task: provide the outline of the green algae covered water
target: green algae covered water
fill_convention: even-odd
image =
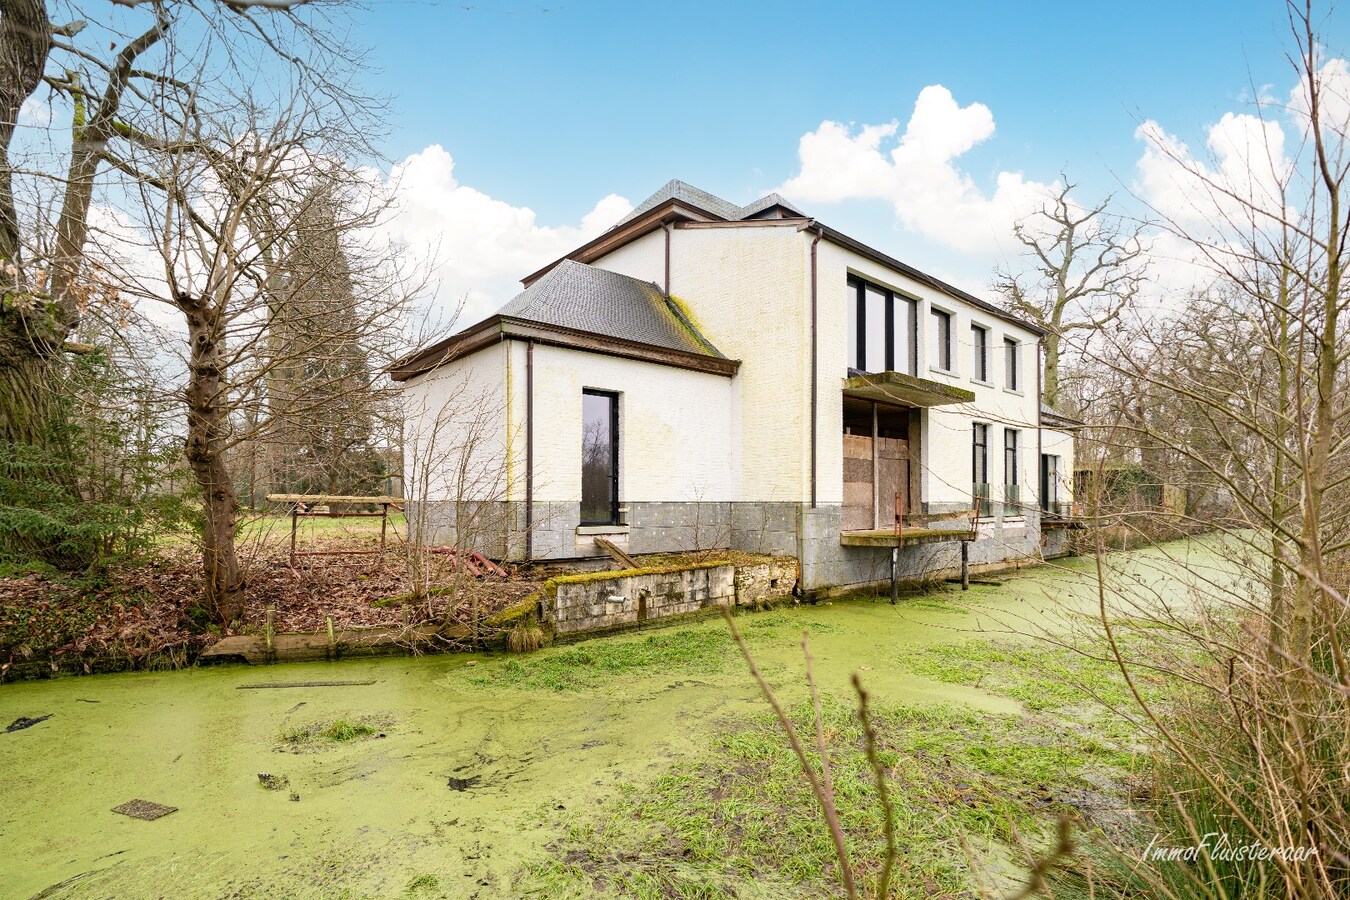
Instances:
[[[52,716],[28,728],[0,735],[0,897],[291,897],[512,896],[513,875],[546,854],[552,811],[592,808],[624,784],[640,785],[707,750],[716,731],[765,708],[720,619],[542,650],[529,656],[442,656],[113,675],[0,685],[0,727],[22,717]],[[767,677],[791,700],[801,695],[800,632],[810,630],[822,691],[847,698],[849,674],[859,669],[878,702],[967,704],[997,713],[1017,709],[1016,702],[980,690],[930,681],[904,670],[905,654],[943,642],[1058,627],[1095,609],[1096,589],[1083,564],[1032,569],[1003,584],[913,598],[896,607],[867,599],[789,608],[738,619]],[[1196,543],[1114,556],[1122,582],[1165,596],[1182,595],[1198,571],[1231,578],[1231,569],[1209,547]],[[112,809],[133,799],[177,808],[154,821],[121,816]],[[366,724],[371,730],[342,740],[327,736],[333,723]],[[249,685],[319,681],[372,683],[251,689]]]

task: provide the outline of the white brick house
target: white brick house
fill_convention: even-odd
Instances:
[[[606,233],[523,280],[527,289],[494,316],[400,361],[391,372],[405,393],[410,514],[436,541],[470,543],[489,555],[516,560],[595,556],[595,536],[603,534],[634,553],[720,547],[794,555],[800,560],[803,591],[816,592],[887,580],[894,560],[903,578],[952,568],[978,509],[969,559],[977,565],[1057,554],[1065,545],[1060,513],[1070,500],[1074,423],[1043,409],[1039,399],[1040,329],[819,223],[775,194],[742,208],[680,182],[669,183]]]

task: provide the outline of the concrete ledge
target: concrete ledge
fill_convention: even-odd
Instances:
[[[840,532],[840,544],[844,546],[877,547],[893,547],[950,542],[971,541],[976,540],[976,533],[967,530],[916,528],[906,528],[899,535],[890,529]]]

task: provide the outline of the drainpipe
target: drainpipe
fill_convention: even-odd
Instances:
[[[1038,505],[1041,511],[1038,515],[1038,523],[1043,514],[1045,498],[1043,494],[1045,485],[1042,470],[1043,465],[1042,420],[1043,356],[1044,335],[1037,339],[1037,358],[1036,373],[1037,373],[1035,406],[1037,431],[1037,455],[1036,460]]]
[[[663,224],[664,235],[664,293],[668,296],[670,295],[671,251],[672,231],[672,223],[668,222]]]
[[[525,507],[525,561],[532,561],[533,551],[532,531],[533,523],[533,404],[534,397],[533,384],[533,373],[534,341],[530,340],[527,344],[526,389],[526,462]]]
[[[818,370],[818,282],[817,247],[823,235],[823,231],[818,225],[810,246],[810,293],[811,315],[811,390],[810,413],[810,505],[813,510],[817,507],[817,468]]]

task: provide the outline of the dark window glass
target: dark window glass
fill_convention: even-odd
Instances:
[[[950,313],[934,308],[931,312],[931,331],[930,336],[931,342],[930,365],[937,369],[944,371],[951,371],[952,367],[951,342],[952,317]]]
[[[988,330],[978,325],[972,325],[973,368],[972,376],[975,380],[988,381]]]
[[[1059,502],[1059,457],[1055,455],[1042,454],[1042,508],[1047,511],[1053,512],[1057,511]]]
[[[897,295],[894,299],[894,369],[913,375],[918,375],[917,305],[915,301]]]
[[[849,275],[845,295],[848,335],[847,361],[850,368],[867,372],[900,371],[918,375],[917,307],[915,302],[890,290]]]
[[[611,393],[585,391],[583,395],[583,444],[581,522],[585,525],[618,524],[618,396]]]
[[[859,315],[861,302],[861,282],[849,277],[847,284],[845,301],[848,315],[848,367],[854,369],[863,369],[863,362],[861,356],[860,348],[865,346],[865,341],[862,337],[861,329],[866,317]]]
[[[1013,429],[1005,429],[1005,484],[1011,486],[1017,485],[1019,481],[1018,472],[1018,431]]]
[[[972,491],[973,505],[979,516],[986,517],[992,515],[991,494],[988,482],[988,447],[989,425],[976,422],[973,427],[972,466]]]
[[[972,480],[977,483],[988,483],[988,425],[976,423],[973,428],[973,473]]]
[[[1005,386],[1010,390],[1020,390],[1019,377],[1019,342],[1010,338],[1005,338],[1005,359],[1006,363]]]

